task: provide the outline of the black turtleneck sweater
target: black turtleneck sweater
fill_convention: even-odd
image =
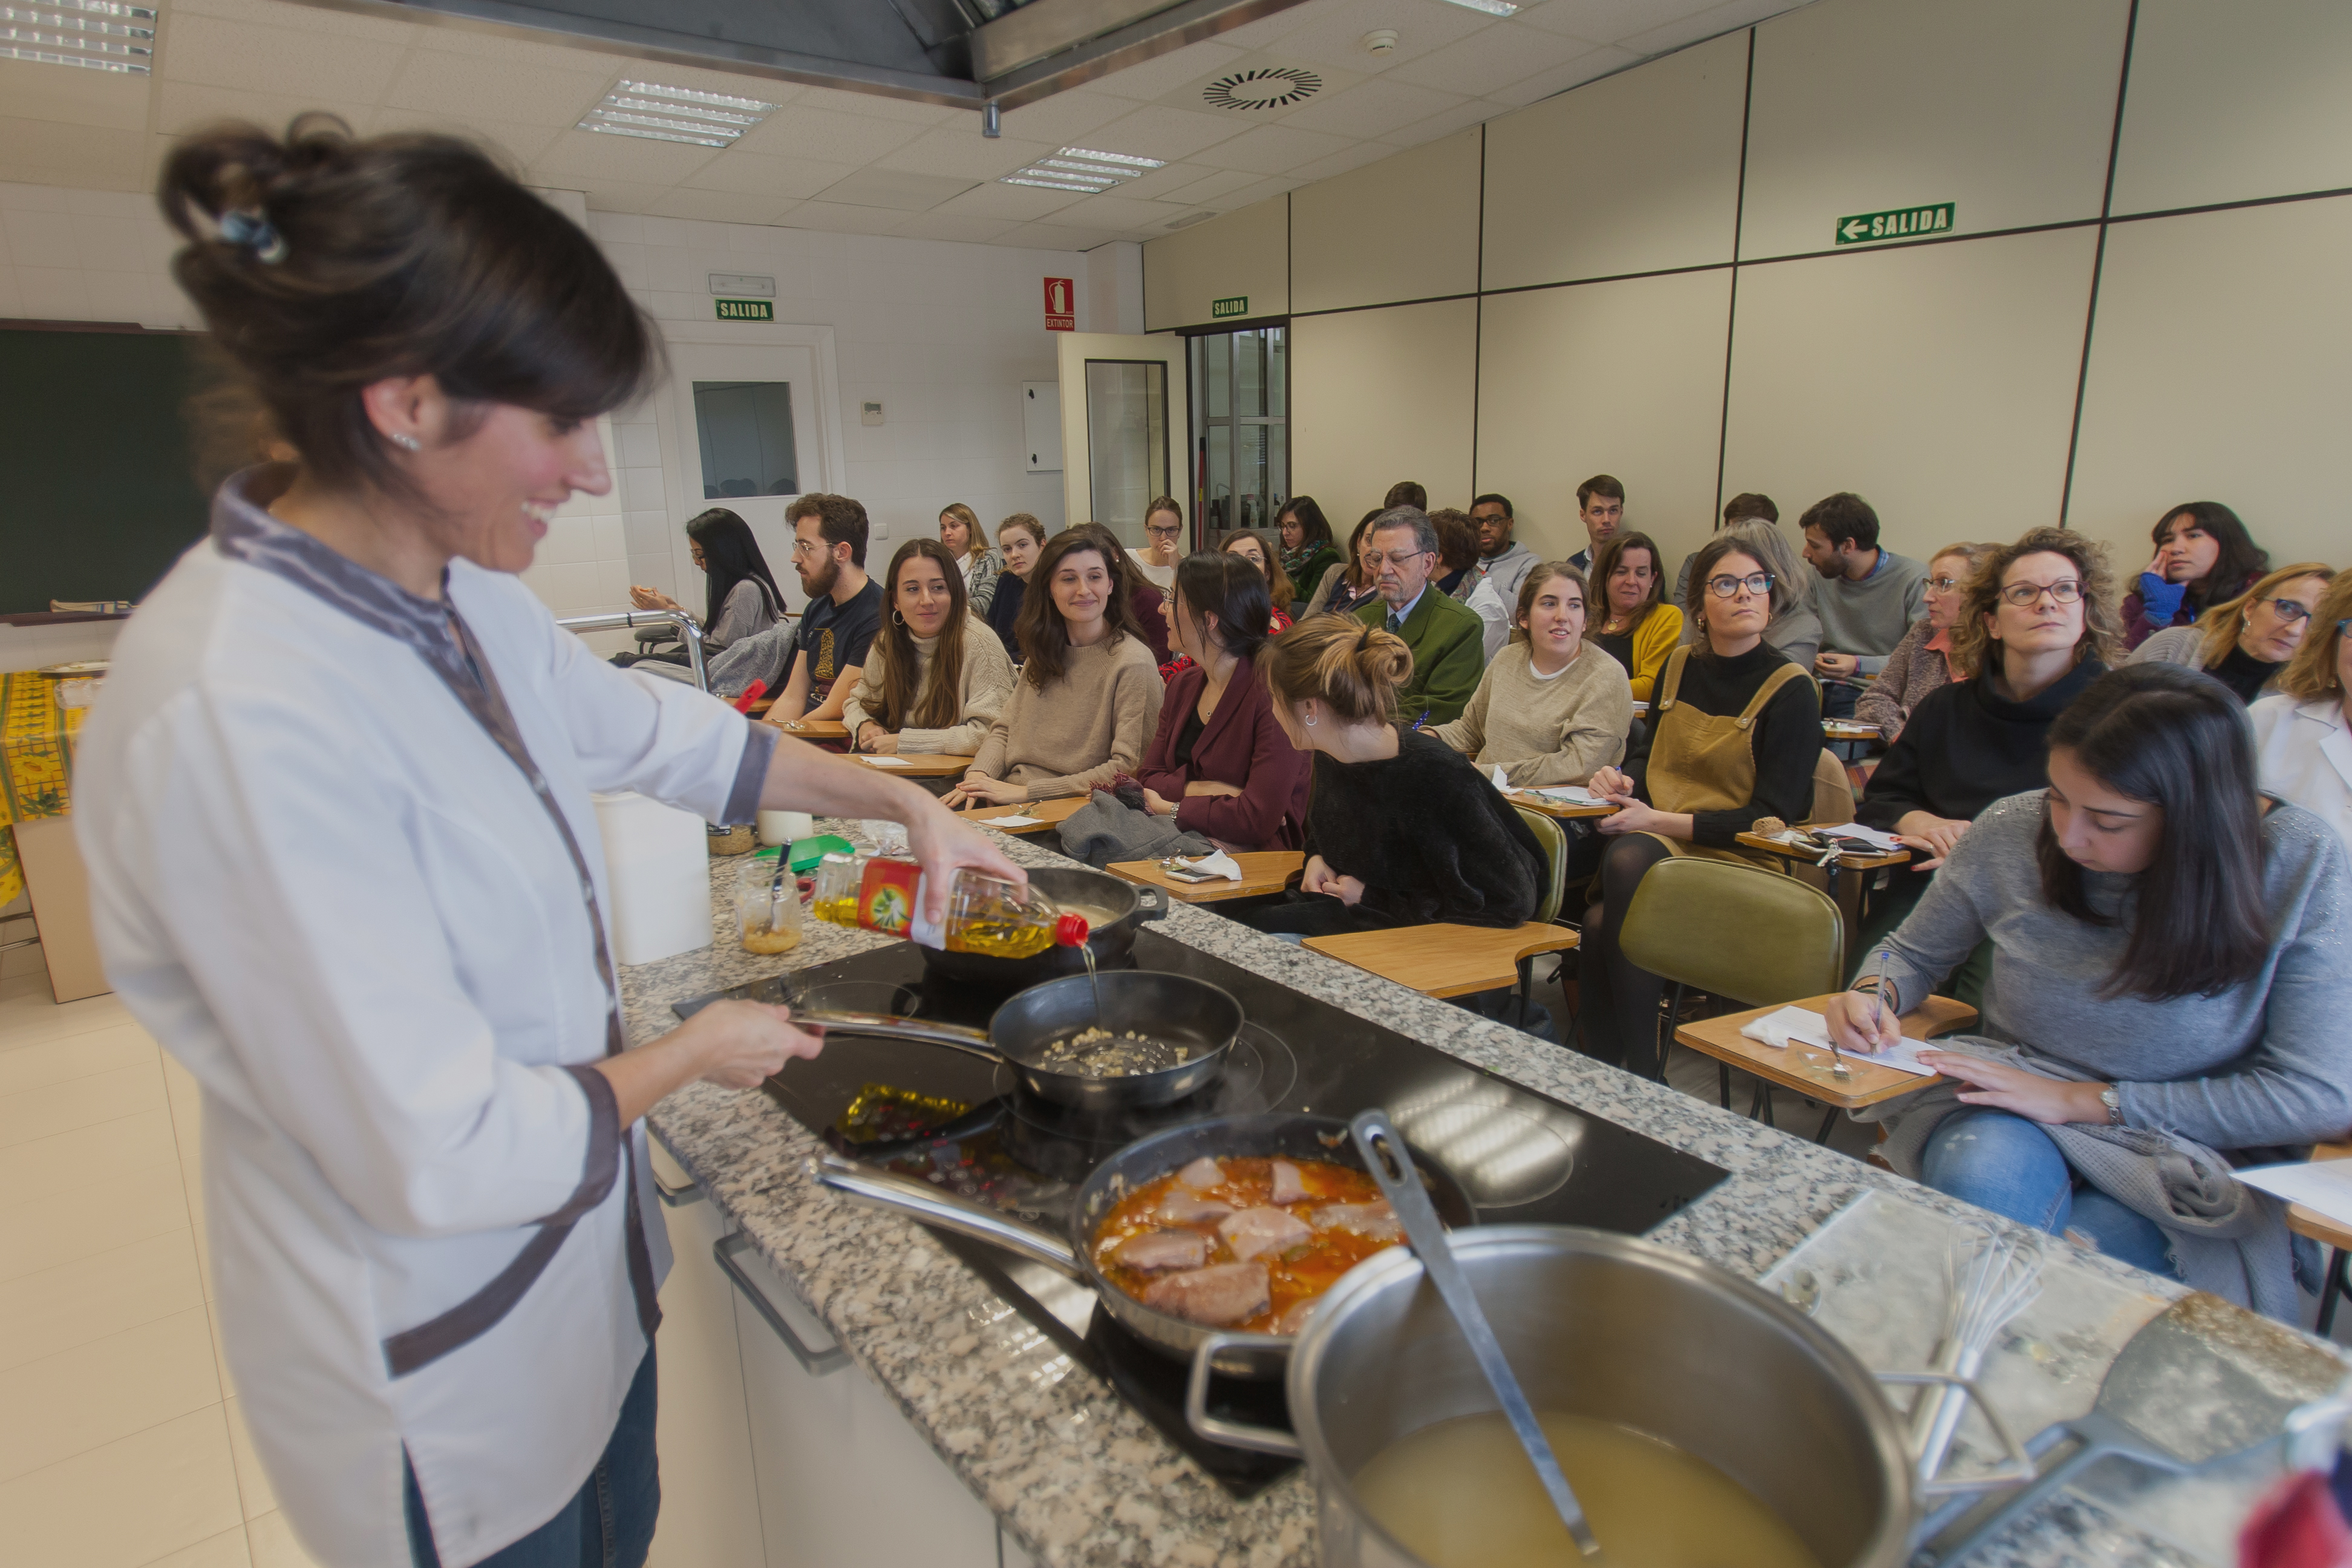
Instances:
[[[1916,809],[1948,819],[1971,821],[1996,800],[2048,785],[2046,734],[2051,722],[2106,668],[2096,660],[2084,660],[2053,684],[2022,703],[2000,697],[1991,679],[1981,677],[1941,687],[1922,700],[1872,776],[1856,815],[1863,824],[1891,832],[1905,814]]]
[[[2247,654],[2242,646],[2234,646],[2218,664],[2208,667],[2206,672],[2228,686],[2242,704],[2251,705],[2256,699],[2263,686],[2283,668],[2282,664],[2261,661]]]
[[[1760,711],[1749,736],[1756,772],[1751,801],[1740,807],[1693,813],[1693,843],[1727,849],[1760,817],[1774,816],[1790,824],[1808,820],[1812,815],[1814,770],[1823,749],[1817,689],[1811,679],[1797,679],[1786,682]],[[1676,694],[1676,702],[1708,716],[1738,716],[1774,668],[1795,661],[1771,644],[1760,642],[1749,652],[1725,659],[1694,645]],[[1643,761],[1634,779],[1638,795],[1655,805],[1652,763]],[[1672,720],[1672,711],[1651,719],[1654,733]]]
[[[1335,872],[1356,877],[1366,885],[1360,912],[1394,924],[1445,922],[1510,928],[1532,918],[1541,897],[1548,863],[1530,828],[1473,763],[1426,731],[1401,731],[1395,758],[1343,764],[1324,752],[1316,752],[1303,850],[1311,858],[1319,854]]]

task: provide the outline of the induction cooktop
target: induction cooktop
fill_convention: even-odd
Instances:
[[[1377,1105],[1415,1146],[1446,1167],[1471,1194],[1481,1223],[1558,1223],[1641,1235],[1723,1180],[1722,1168],[1501,1079],[1419,1041],[1148,930],[1139,935],[1128,966],[1188,974],[1223,987],[1242,1002],[1248,1022],[1220,1081],[1176,1106],[1101,1118],[1040,1102],[1020,1091],[1009,1069],[954,1048],[831,1031],[817,1059],[791,1061],[765,1088],[791,1116],[841,1152],[920,1177],[1057,1230],[1065,1226],[1077,1184],[1100,1160],[1147,1132],[1207,1117],[1280,1110],[1343,1118]],[[961,1237],[935,1232],[950,1251],[983,1275],[1067,1355],[1094,1372],[1234,1495],[1248,1496],[1291,1469],[1296,1462],[1209,1443],[1192,1434],[1182,1415],[1185,1370],[1119,1328],[1083,1285]],[[793,1004],[797,1011],[894,1013],[983,1029],[1005,992],[929,977],[919,948],[900,942],[716,994]],[[1255,1422],[1286,1426],[1280,1383],[1213,1379],[1212,1411]],[[682,1017],[718,997],[714,994],[677,1005]]]

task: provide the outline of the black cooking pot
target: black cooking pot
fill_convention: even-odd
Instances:
[[[1118,967],[1128,959],[1141,923],[1165,916],[1171,901],[1164,889],[1130,883],[1107,874],[1078,867],[1031,868],[1028,885],[1061,910],[1080,914],[1090,927],[1087,943],[1100,967]],[[1031,957],[1013,959],[920,947],[920,951],[930,975],[1006,992],[1084,972],[1086,963],[1076,948],[1052,947]]]

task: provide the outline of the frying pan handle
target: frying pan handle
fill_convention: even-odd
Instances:
[[[1075,1279],[1084,1279],[1083,1266],[1068,1242],[1052,1232],[1014,1218],[992,1207],[946,1192],[926,1182],[828,1153],[810,1158],[804,1168],[812,1180],[862,1205],[891,1210],[910,1218],[994,1246]]]
[[[1171,900],[1167,889],[1152,884],[1136,884],[1137,906],[1136,919],[1139,922],[1160,920],[1168,913],[1171,906]]]
[[[810,1012],[796,1014],[792,1022],[798,1027],[815,1026],[828,1030],[939,1045],[1002,1061],[985,1032],[936,1022],[893,1016],[848,1012]]]
[[[1207,1394],[1212,1368],[1221,1352],[1235,1349],[1254,1351],[1289,1348],[1289,1340],[1257,1334],[1219,1331],[1207,1334],[1195,1348],[1186,1390],[1185,1416],[1189,1426],[1202,1438],[1226,1446],[1296,1458],[1304,1457],[1304,1447],[1290,1431],[1211,1416],[1207,1408]]]

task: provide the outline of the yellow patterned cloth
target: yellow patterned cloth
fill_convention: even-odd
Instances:
[[[28,671],[0,674],[0,825],[70,814],[72,744],[88,710],[62,708],[58,700],[60,681]],[[5,864],[14,867],[13,845]]]
[[[0,907],[4,907],[15,900],[24,890],[23,878],[15,843],[13,826],[0,826]]]

